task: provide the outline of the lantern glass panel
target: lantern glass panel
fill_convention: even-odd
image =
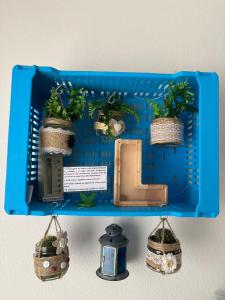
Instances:
[[[118,274],[122,273],[126,271],[126,247],[121,247],[123,248],[119,248],[118,251]]]
[[[103,247],[102,256],[102,273],[105,275],[111,276],[115,276],[116,274],[116,259],[117,253],[116,248],[114,248],[109,246],[105,246]]]

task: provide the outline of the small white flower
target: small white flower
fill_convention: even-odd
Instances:
[[[61,248],[65,248],[65,244],[66,246],[65,241],[63,238],[59,241],[59,247]]]
[[[161,269],[165,274],[169,274],[174,272],[176,270],[177,266],[177,262],[176,257],[171,253],[167,253],[169,254],[164,254],[162,257],[161,265]]]
[[[60,231],[57,235],[57,240],[52,243],[53,246],[57,248],[56,250],[56,254],[58,255],[62,253],[65,249],[67,245],[68,241],[67,236],[67,232]]]

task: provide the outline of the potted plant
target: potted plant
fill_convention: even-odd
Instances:
[[[180,118],[183,113],[186,112],[193,113],[199,111],[193,106],[194,100],[194,94],[191,90],[191,86],[190,86],[188,81],[184,81],[177,83],[170,81],[168,83],[168,87],[164,96],[163,103],[159,103],[153,100],[150,100],[150,104],[153,110],[154,119],[151,125],[151,145],[178,145],[183,143],[183,137],[184,125]]]
[[[121,97],[117,94],[113,93],[105,100],[101,100],[89,103],[89,116],[96,120],[94,124],[94,128],[97,134],[102,134],[111,137],[115,138],[122,134],[125,130],[125,123],[123,117],[128,114],[132,115],[137,121],[140,118],[134,108],[128,104],[121,101]]]
[[[161,221],[148,237],[148,241],[146,261],[147,266],[151,269],[155,271],[159,272],[163,274],[171,274],[177,272],[180,268],[182,263],[181,260],[181,255],[182,253],[180,243],[176,237],[167,219],[168,218],[161,218]],[[165,228],[165,225],[168,225],[169,228]],[[161,224],[163,228],[159,228]]]
[[[67,239],[67,233],[62,231],[60,226],[56,217],[52,217],[51,221],[45,234],[43,238],[37,243],[35,247],[34,260],[34,266],[37,277],[43,281],[47,281],[56,279],[60,278],[67,272],[69,265],[69,254],[67,244],[68,240]],[[48,235],[48,232],[51,226],[53,220],[58,228],[56,236],[52,235]]]
[[[74,142],[73,122],[82,119],[84,113],[85,105],[86,101],[84,92],[82,88],[76,89],[71,86],[68,88],[64,86],[60,85],[57,87],[52,87],[50,91],[50,98],[45,102],[44,109],[44,116],[43,127],[40,128],[40,146],[43,153],[54,154],[70,155],[72,153],[72,149]],[[64,99],[61,98],[64,94]]]

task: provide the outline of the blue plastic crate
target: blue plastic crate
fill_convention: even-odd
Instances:
[[[185,217],[215,217],[219,210],[219,155],[218,78],[215,73],[189,72],[182,72],[170,74],[126,73],[67,71],[61,71],[48,67],[26,66],[15,66],[13,70],[8,147],[7,176],[6,180],[5,209],[8,214],[42,215],[54,214],[63,215],[106,216],[159,216],[163,215]],[[72,156],[65,159],[65,166],[92,165],[108,165],[108,191],[97,192],[96,207],[92,208],[78,208],[76,204],[80,200],[79,193],[73,193],[65,194],[65,200],[57,203],[43,203],[39,201],[37,194],[37,169],[38,129],[43,116],[42,109],[44,101],[48,98],[50,89],[56,82],[60,83],[64,81],[86,88],[87,100],[103,98],[112,92],[119,92],[125,101],[135,106],[141,116],[141,121],[137,124],[130,119],[126,118],[127,130],[120,138],[142,139],[143,144],[142,175],[142,183],[157,183],[168,184],[169,192],[169,199],[167,207],[114,207],[113,199],[114,141],[105,137],[96,137],[93,127],[93,121],[87,117],[75,124],[77,139]],[[161,97],[168,80],[180,81],[185,79],[189,81],[195,93],[195,104],[199,110],[198,114],[184,116],[183,120],[185,124],[185,144],[178,147],[156,147],[150,145],[150,123],[152,119],[152,114],[144,98]],[[31,203],[27,203],[27,196],[29,185],[34,187]]]

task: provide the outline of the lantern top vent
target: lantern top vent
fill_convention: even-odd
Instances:
[[[129,241],[128,240],[122,233],[123,229],[118,225],[116,224],[112,224],[108,226],[107,226],[105,230],[106,230],[106,234],[102,235],[99,240],[100,243],[104,246],[105,246],[122,247],[127,245]]]

